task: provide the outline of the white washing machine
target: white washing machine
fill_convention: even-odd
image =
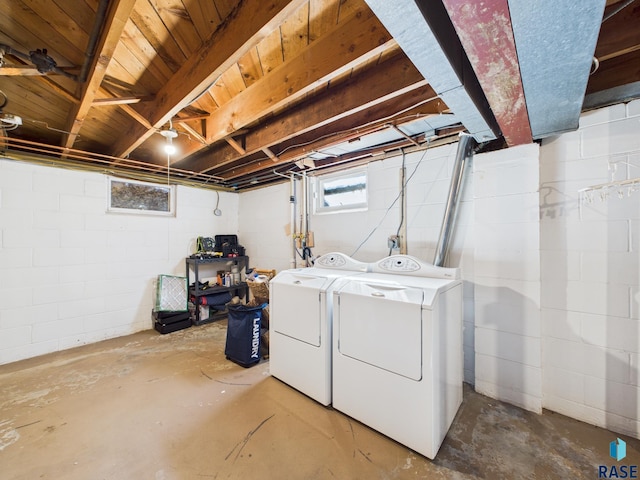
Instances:
[[[324,405],[329,405],[332,400],[331,368],[332,344],[332,319],[333,289],[341,285],[344,277],[366,272],[368,264],[357,261],[342,253],[332,252],[317,258],[313,267],[293,269],[282,271],[270,281],[269,320],[270,324],[269,353],[270,374]]]
[[[462,283],[457,269],[436,267],[406,255],[394,255],[372,264],[369,273],[347,279],[334,291],[333,344],[333,407],[431,459],[435,457],[462,401],[463,368],[462,325]]]

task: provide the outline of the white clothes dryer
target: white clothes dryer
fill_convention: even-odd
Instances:
[[[270,374],[324,405],[329,405],[332,400],[332,389],[331,376],[333,289],[341,285],[344,277],[366,272],[368,264],[357,261],[342,253],[332,252],[317,258],[313,267],[285,270],[276,275],[270,282],[269,318],[270,322],[269,354]]]
[[[463,365],[462,330],[462,283],[457,269],[436,267],[406,255],[394,255],[372,264],[369,273],[347,279],[334,291],[333,360],[333,407],[431,459],[435,457],[462,401]]]

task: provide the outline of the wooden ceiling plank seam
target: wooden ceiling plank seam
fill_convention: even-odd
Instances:
[[[215,6],[218,13],[223,22],[237,7],[240,2],[237,0],[215,0]]]
[[[166,81],[159,78],[131,51],[125,43],[120,40],[112,56],[108,71],[112,75],[116,74],[115,69],[118,64],[122,70],[126,72],[126,77],[120,74],[120,78],[126,78],[137,87],[152,92],[158,91]]]
[[[308,46],[309,40],[309,4],[305,3],[302,7],[283,23],[280,29],[281,31],[283,60],[286,61],[299,55],[302,50]]]
[[[36,40],[33,45],[30,45],[28,51],[46,48],[49,54],[61,67],[66,66],[76,66],[81,65],[84,59],[83,44],[77,45],[71,42],[48,23],[36,12],[26,5],[20,0],[12,0],[13,4],[13,8],[6,18],[12,26],[7,30],[6,22],[2,22],[0,27],[4,31],[11,32],[17,29],[29,31]]]
[[[234,12],[233,21],[228,21],[211,36],[194,55],[189,58],[172,78],[157,94],[156,101],[145,109],[143,113],[155,127],[160,126],[200,95],[225,71],[248,51],[280,24],[285,18],[301,4],[303,0],[271,0],[267,2],[260,0],[245,1]],[[120,140],[114,147],[117,156],[124,156],[143,143],[152,133],[143,131],[140,127],[134,127],[131,135]]]
[[[212,86],[208,90],[208,94],[214,99],[216,104],[220,107],[230,101],[232,97],[229,91],[226,86],[225,81],[221,75]]]
[[[120,63],[118,58],[114,56],[111,60],[108,67],[107,72],[103,79],[103,85],[108,87],[117,96],[128,96],[132,95],[137,96],[145,96],[152,95],[153,90],[150,90],[139,82],[136,84],[137,79]]]
[[[9,15],[0,15],[0,43],[8,45],[17,50],[25,53],[29,51],[29,47],[21,42],[28,38],[19,34],[21,29],[15,22],[11,22]],[[10,22],[11,27],[14,27],[11,32],[4,27]],[[31,32],[28,32],[22,28],[22,32],[31,37]],[[18,59],[23,61],[22,59]]]
[[[48,76],[41,76],[37,78],[39,82],[44,84],[53,92],[57,94],[67,100],[75,104],[80,104],[80,99],[73,93],[59,85],[55,82]]]
[[[20,0],[26,5],[41,16],[51,28],[55,30],[58,36],[62,37],[80,49],[84,47],[88,44],[89,36],[89,32],[86,31],[79,25],[63,10],[54,2],[50,0]]]
[[[187,58],[173,38],[170,34],[165,25],[157,15],[152,6],[146,1],[142,1],[137,3],[131,14],[130,18],[146,39],[153,47],[158,54],[174,73],[179,70],[180,67]]]
[[[382,50],[395,47],[395,42],[371,12],[369,15],[354,16],[350,21],[344,23],[323,38],[313,43],[297,57],[286,63],[270,74],[265,76],[261,82],[249,88],[220,108],[213,119],[216,126],[214,130],[208,131],[207,142],[212,143],[264,116],[267,112],[306,93],[320,84],[379,54]],[[311,64],[318,65],[315,69],[308,69]]]
[[[92,103],[106,73],[108,65],[117,46],[129,16],[137,0],[111,0],[107,15],[104,21],[103,29],[97,44],[96,53],[89,68],[89,72],[85,83],[79,87],[80,93],[80,103],[72,108],[68,118],[66,131],[70,132],[64,137],[62,145],[66,148],[72,147],[82,127],[85,118],[91,107]]]
[[[152,5],[185,56],[188,57],[200,47],[202,40],[196,30],[192,20],[182,2],[175,2],[172,0],[150,0]]]
[[[184,6],[188,13],[200,38],[201,44],[212,33],[222,21],[213,2],[207,1],[203,2],[198,1],[185,3]]]
[[[201,95],[198,99],[182,110],[186,112],[192,109],[201,112],[207,112],[207,116],[209,116],[215,112],[219,107],[215,100],[208,90],[205,94]]]
[[[333,30],[338,23],[339,7],[340,2],[333,0],[310,0],[309,3],[310,14],[309,19],[309,44],[320,38],[324,37],[327,33]],[[361,11],[362,9],[357,10]]]
[[[75,0],[55,0],[56,5],[61,9],[79,26],[89,35],[93,27],[96,10],[91,8],[86,2]]]
[[[399,96],[405,95],[412,90],[419,90],[421,94],[431,98],[436,94],[432,91],[426,89],[426,81],[409,60],[404,55],[395,57],[388,63],[371,72],[364,72],[347,83],[327,91],[290,111],[261,124],[260,128],[248,133],[245,137],[244,147],[249,155],[261,151],[263,147],[273,145],[318,128]],[[239,158],[229,150],[226,155],[218,152],[196,159],[190,168],[198,171],[205,170],[211,166],[206,164],[208,157],[215,158],[216,164],[233,162]]]
[[[227,71],[223,73],[222,78],[227,89],[229,94],[232,98],[240,93],[246,89],[238,64],[236,63],[231,66]]]
[[[338,23],[343,21],[355,13],[360,9],[366,7],[365,0],[342,0],[339,2],[338,19]]]
[[[279,28],[275,30],[258,44],[256,48],[258,52],[261,68],[263,75],[266,75],[284,63],[284,59],[282,49],[282,40],[280,28]]]
[[[532,135],[516,49],[509,8],[508,0],[486,0],[480,4],[463,0],[442,0],[487,99],[508,145],[513,146],[532,143]]]
[[[126,23],[121,41],[134,56],[151,71],[157,79],[163,83],[167,81],[174,73],[161,56],[156,51],[153,46],[132,21]]]
[[[238,62],[238,66],[244,81],[245,87],[248,87],[262,78],[263,74],[257,47],[255,47],[250,49],[244,56],[242,56]]]

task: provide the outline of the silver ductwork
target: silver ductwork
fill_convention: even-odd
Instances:
[[[476,143],[472,135],[461,133],[460,136],[454,165],[452,173],[449,191],[442,223],[433,263],[436,266],[443,267],[448,253],[449,246],[455,223],[457,209],[461,194],[465,169],[467,162],[472,156]]]

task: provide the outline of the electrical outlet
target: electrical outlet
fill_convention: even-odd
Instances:
[[[388,237],[388,247],[391,249],[398,249],[400,248],[399,241],[399,237],[396,235],[392,235]]]

